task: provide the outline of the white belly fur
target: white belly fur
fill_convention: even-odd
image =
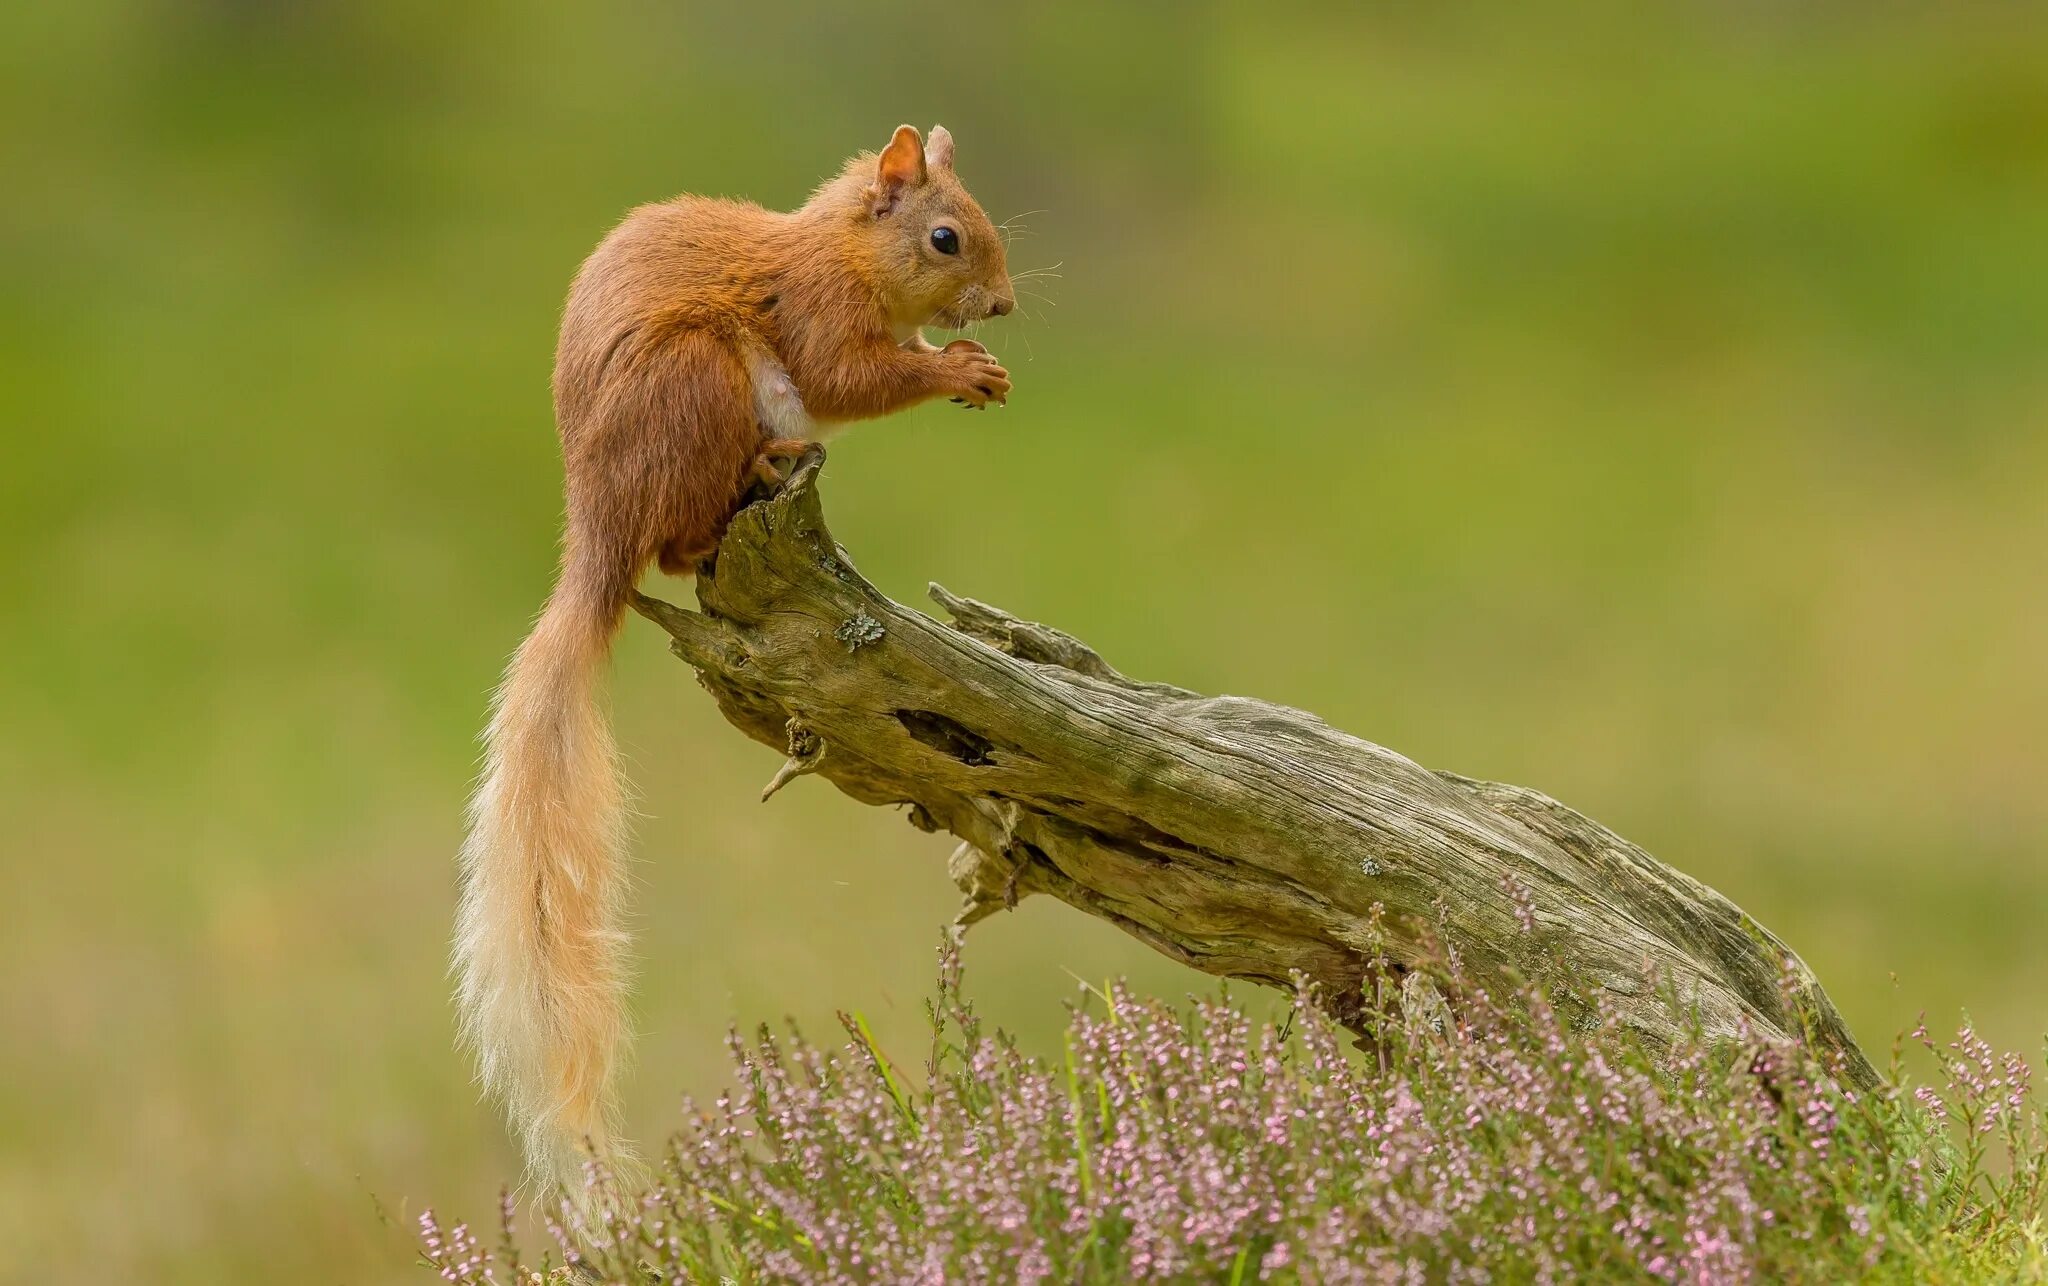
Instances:
[[[757,416],[765,437],[786,438],[815,442],[824,440],[828,431],[816,423],[808,413],[790,376],[773,354],[761,349],[752,349],[748,355],[748,365]]]

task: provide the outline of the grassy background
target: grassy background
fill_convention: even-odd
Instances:
[[[627,206],[689,188],[783,203],[902,120],[954,129],[963,173],[998,219],[1032,210],[1013,267],[1062,266],[1024,316],[983,332],[1016,374],[1014,405],[980,417],[935,405],[851,435],[825,481],[837,532],[883,589],[914,597],[928,578],[1074,630],[1132,674],[1297,703],[1431,765],[1545,788],[1724,890],[1805,952],[1867,1042],[1966,1006],[1998,1041],[2037,1049],[2048,955],[2048,29],[2036,7],[1693,4],[1259,9],[1205,5],[770,6],[81,1],[9,7],[0,31],[0,898],[0,1261],[49,1281],[408,1281],[406,1237],[377,1224],[370,1198],[483,1212],[515,1159],[452,1051],[443,962],[460,810],[487,688],[547,589],[560,494],[545,387],[556,308],[576,261]],[[679,1087],[714,1088],[726,1022],[792,1014],[822,1035],[836,1006],[865,1008],[887,1043],[915,1026],[950,893],[942,842],[812,784],[755,805],[775,756],[730,734],[643,623],[618,648],[618,725],[644,798],[636,1132],[659,1132]],[[969,979],[987,1014],[1033,1042],[1057,1030],[1071,970],[1174,995],[1199,981],[1061,907],[1031,904],[976,931]]]

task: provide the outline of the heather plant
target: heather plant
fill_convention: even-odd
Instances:
[[[1430,975],[1377,970],[1366,987],[1363,1041],[1337,1026],[1304,988],[1281,1023],[1257,1022],[1227,993],[1178,1008],[1112,986],[1083,993],[1058,1059],[1031,1058],[982,1023],[962,994],[958,953],[945,948],[921,1078],[883,1052],[857,1016],[836,1053],[766,1029],[730,1040],[736,1087],[687,1115],[652,1182],[627,1186],[593,1164],[586,1193],[555,1206],[552,1258],[522,1259],[507,1196],[494,1246],[428,1212],[419,1218],[423,1260],[452,1283],[613,1282],[1292,1282],[2044,1280],[2040,1222],[2048,1150],[2026,1060],[1993,1052],[1966,1024],[1949,1043],[1913,1031],[1936,1070],[1926,1085],[1907,1085],[1897,1043],[1886,1088],[1863,1095],[1840,1086],[1804,1041],[1685,1042],[1656,1051],[1631,1036],[1593,997],[1553,995],[1518,978],[1477,978],[1453,957]]]

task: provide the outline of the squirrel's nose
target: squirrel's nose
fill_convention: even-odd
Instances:
[[[1014,300],[997,296],[990,304],[990,316],[1005,316],[1014,308]]]

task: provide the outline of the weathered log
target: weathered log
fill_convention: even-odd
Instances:
[[[697,585],[698,613],[642,596],[637,610],[662,626],[733,725],[790,755],[763,798],[798,775],[817,774],[862,803],[905,806],[912,825],[960,837],[949,874],[966,895],[963,926],[1039,892],[1111,922],[1153,948],[1204,972],[1287,987],[1295,970],[1315,981],[1338,1018],[1357,1023],[1361,988],[1377,959],[1403,970],[1438,946],[1456,951],[1476,976],[1501,967],[1609,1000],[1624,1023],[1661,1046],[1693,1020],[1715,1038],[1806,1032],[1852,1085],[1870,1086],[1878,1077],[1811,972],[1782,942],[1720,894],[1651,857],[1601,825],[1533,790],[1432,771],[1293,708],[1127,679],[1077,638],[932,586],[951,626],[888,599],[862,578],[826,526],[816,485],[823,453],[812,451],[778,493],[742,509]]]

